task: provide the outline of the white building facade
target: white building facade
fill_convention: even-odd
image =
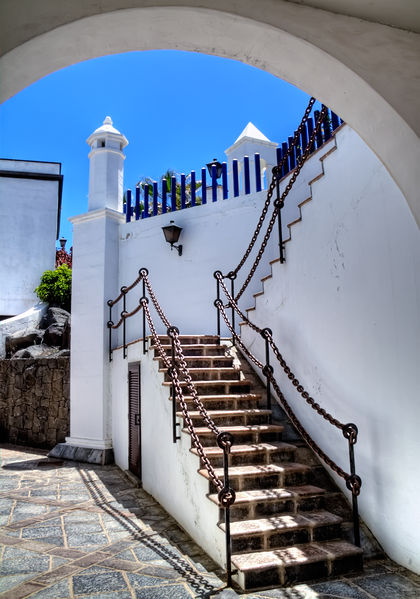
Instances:
[[[274,330],[288,361],[325,408],[345,421],[356,421],[360,425],[356,459],[363,482],[359,513],[391,557],[415,571],[420,571],[416,498],[420,489],[415,472],[419,446],[414,424],[420,415],[414,399],[420,388],[414,357],[419,356],[420,320],[416,299],[420,285],[420,243],[418,228],[399,189],[376,157],[349,126],[343,125],[309,158],[287,199],[283,216],[283,237],[286,247],[286,264],[276,263],[277,279],[267,286],[272,274],[270,263],[279,256],[277,231],[273,234],[254,278],[240,302],[243,310],[257,306],[248,317]],[[238,263],[252,235],[266,197],[266,190],[224,199],[185,209],[136,219],[134,206],[129,218],[121,212],[123,149],[128,142],[108,118],[89,138],[91,164],[88,213],[73,217],[74,235],[71,372],[71,433],[60,454],[93,461],[115,460],[122,469],[129,468],[128,377],[129,364],[138,363],[141,371],[141,457],[143,486],[163,504],[218,562],[223,563],[223,539],[208,529],[206,522],[216,514],[200,513],[194,502],[197,466],[183,440],[173,445],[167,388],[162,387],[163,375],[158,373],[151,352],[143,355],[141,312],[127,321],[125,350],[121,330],[111,332],[112,362],[109,358],[109,301],[137,278],[140,267],[147,267],[156,295],[171,323],[184,334],[216,334],[214,270],[229,271]],[[248,126],[232,148],[246,142],[250,155],[266,153],[260,169],[276,164],[276,145],[257,131],[251,139]],[[297,410],[309,432],[337,463],[347,461],[347,446],[329,442],[314,419],[298,406]],[[181,229],[182,256],[165,242],[161,228],[174,221]],[[194,490],[182,504],[174,500],[174,490],[187,479]],[[133,311],[139,302],[141,288],[127,296],[126,311]],[[249,330],[241,333],[254,352],[262,351]],[[122,308],[113,307],[112,319],[116,322]],[[288,182],[290,174],[281,181],[280,193]],[[173,464],[170,468],[159,469],[158,463]],[[99,152],[113,157],[98,160]],[[166,328],[160,324],[157,331],[163,335]],[[378,450],[385,459],[378,461]],[[404,504],[404,519],[399,507]],[[190,513],[197,515],[192,523]]]
[[[59,235],[59,228],[63,179],[60,163],[0,159],[0,318],[15,316],[30,309],[38,300],[34,290],[39,284],[42,273],[46,270],[55,268],[56,241]]]

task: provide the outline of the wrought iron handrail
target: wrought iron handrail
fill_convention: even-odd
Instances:
[[[252,328],[261,335],[266,342],[266,361],[265,365],[252,354],[235,331],[227,316],[223,302],[219,299],[214,302],[217,309],[221,314],[233,338],[245,354],[262,372],[267,380],[267,409],[271,409],[271,395],[270,384],[275,390],[279,401],[290,420],[302,438],[313,451],[339,476],[345,480],[346,486],[352,493],[352,505],[354,540],[356,545],[360,547],[360,528],[358,510],[358,497],[362,483],[361,479],[356,473],[355,467],[354,446],[357,441],[358,429],[354,423],[343,424],[334,418],[323,409],[313,400],[300,384],[288,367],[289,373],[289,378],[297,389],[305,398],[309,405],[329,422],[341,430],[344,437],[348,440],[350,469],[350,473],[348,473],[335,463],[319,446],[312,438],[300,422],[281,390],[279,384],[274,375],[274,370],[268,359],[268,344],[273,348],[273,352],[277,358],[278,349],[273,340],[271,330],[267,328],[260,329],[253,324]]]
[[[355,470],[354,446],[357,441],[358,429],[354,423],[343,424],[331,415],[314,400],[304,388],[289,367],[274,341],[271,330],[267,327],[262,329],[250,321],[240,309],[237,303],[252,279],[268,243],[276,220],[278,220],[280,255],[280,262],[284,263],[281,216],[281,210],[287,197],[311,152],[311,149],[320,135],[322,126],[328,116],[328,108],[323,105],[304,150],[299,156],[297,165],[282,194],[280,195],[280,180],[282,176],[282,165],[273,168],[272,180],[267,192],[267,198],[257,225],[249,244],[236,268],[224,276],[220,270],[214,272],[216,283],[216,299],[214,303],[217,310],[217,334],[220,339],[220,319],[221,315],[231,335],[233,344],[238,344],[244,353],[262,372],[266,379],[267,387],[267,408],[271,410],[271,385],[276,392],[280,402],[295,427],[309,446],[333,471],[345,480],[347,488],[352,492],[353,522],[355,543],[360,546],[360,534],[357,499],[362,483]],[[310,436],[300,422],[285,398],[275,377],[273,367],[270,363],[270,348],[296,390],[315,411],[331,424],[341,430],[349,445],[350,474],[346,472],[329,457]],[[245,324],[249,326],[265,340],[265,365],[255,357],[245,345],[235,330],[235,314],[239,315]],[[273,211],[262,243],[250,270],[239,292],[235,295],[234,282],[250,254],[255,244],[265,218],[275,188],[277,193]],[[300,136],[300,131],[307,120],[315,99],[311,98],[301,122],[289,147],[295,147]],[[220,297],[221,288],[228,302],[225,306]],[[230,293],[223,279],[231,280]],[[226,307],[231,307],[231,322],[227,316]]]
[[[173,440],[174,444],[179,438],[176,432],[176,407],[179,405],[194,447],[195,447],[203,465],[206,469],[212,482],[218,491],[219,506],[224,507],[227,583],[230,587],[232,583],[231,542],[230,527],[230,507],[234,502],[236,497],[235,492],[230,486],[229,473],[229,456],[234,440],[231,434],[218,428],[211,418],[199,397],[187,365],[183,352],[178,328],[171,325],[157,299],[149,279],[147,269],[141,268],[137,279],[128,287],[122,287],[120,295],[116,298],[107,302],[110,310],[108,323],[109,335],[109,360],[112,361],[112,340],[111,331],[123,324],[123,357],[127,356],[126,350],[125,321],[143,308],[143,343],[146,337],[146,320],[154,343],[165,366],[171,381]],[[223,450],[223,483],[217,476],[213,467],[208,458],[196,432],[184,394],[179,376],[181,372],[184,377],[184,381],[191,396],[194,404],[199,411],[208,429],[215,435],[217,444]],[[167,327],[167,334],[171,342],[171,360],[168,356],[157,333],[149,307],[149,299],[146,295],[146,290],[162,323]],[[143,284],[143,294],[139,301],[139,305],[131,312],[125,311],[126,297],[127,293],[137,285],[141,280]],[[112,320],[112,307],[123,298],[124,308],[118,323],[114,324]],[[144,354],[147,351],[143,345]]]

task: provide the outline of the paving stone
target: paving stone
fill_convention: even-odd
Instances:
[[[95,565],[83,570],[78,574],[82,575],[90,575],[108,573],[112,572],[112,570],[101,563],[101,565]]]
[[[142,490],[131,488],[115,467],[76,467],[70,463],[60,469],[44,470],[37,466],[40,458],[28,452],[8,452],[16,459],[6,458],[0,447],[0,462],[8,461],[15,469],[12,474],[0,469],[0,516],[8,516],[16,501],[15,514],[19,519],[6,528],[0,524],[0,551],[4,552],[0,573],[0,593],[6,592],[7,599],[56,599],[132,599],[136,597],[148,599],[222,598],[261,599],[372,599],[420,598],[420,579],[387,560],[368,564],[362,577],[347,575],[339,580],[242,594],[224,588],[224,582],[216,575],[221,571],[191,540],[150,496]],[[81,544],[76,547],[55,546],[50,543],[62,537],[62,518],[68,535]],[[70,497],[83,498],[81,507],[66,501]],[[335,555],[336,544],[330,543],[325,550],[328,555]],[[72,579],[78,585],[72,595]],[[85,480],[91,494],[80,480],[80,475]],[[287,561],[282,553],[282,563]],[[3,480],[10,484],[3,487]],[[103,533],[102,522],[107,532]]]
[[[148,575],[153,577],[157,577],[168,580],[175,580],[180,578],[182,575],[173,568],[157,565],[150,565],[142,568],[141,573],[143,575]]]
[[[123,560],[136,562],[137,564],[137,561],[131,550],[126,550],[116,555],[115,557]]]
[[[118,590],[118,593],[114,592],[108,593],[101,593],[93,595],[77,595],[77,599],[126,599],[132,599],[132,595],[131,592]]]
[[[151,547],[149,547],[141,543],[133,548],[133,550],[139,561],[144,562],[152,561],[157,560],[161,560],[164,555],[164,552],[168,550],[163,547],[156,550]]]
[[[49,556],[43,556],[27,550],[14,547],[6,547],[4,552],[2,561],[0,565],[0,575],[23,574],[30,572],[34,573],[35,572],[40,573],[49,569],[49,564],[50,560]]]
[[[113,557],[111,557],[103,562],[103,565],[109,568],[117,570],[130,572],[139,570],[141,567],[140,563],[135,561],[123,560]]]
[[[151,576],[143,575],[141,572],[136,574],[134,573],[128,573],[127,576],[130,584],[133,588],[137,588],[157,586],[164,584],[162,578],[159,578]]]
[[[105,573],[87,574],[73,576],[73,590],[76,595],[112,591],[116,591],[122,589],[127,589],[127,586],[123,576],[120,572],[109,572]]]
[[[52,569],[56,568],[60,566],[69,562],[69,560],[64,558],[56,557],[52,557]]]
[[[181,585],[168,585],[166,586],[161,586],[158,588],[151,588],[135,589],[135,595],[136,599],[191,599],[191,597],[198,596],[190,593],[185,586]]]
[[[32,594],[36,591],[38,591],[43,587],[33,582],[28,582],[24,583],[7,592],[7,599],[22,599]]]
[[[408,579],[397,574],[385,574],[381,575],[376,575],[359,578],[356,578],[353,582],[374,597],[378,599],[395,599],[399,597],[406,599],[418,599],[420,596],[420,585],[413,583]]]
[[[368,594],[349,583],[345,581],[332,581],[323,583],[311,585],[311,588],[315,591],[321,594],[322,593],[336,597],[347,599],[370,599]]]
[[[86,546],[99,546],[108,545],[109,542],[105,534],[96,533],[94,534],[87,534],[68,531],[67,534],[67,540],[69,547],[83,547],[84,550],[86,550]]]
[[[211,599],[236,599],[240,597],[233,589],[227,589],[227,588],[216,593],[218,594],[211,595]]]
[[[22,532],[22,538],[29,539],[41,539],[47,537],[59,537],[62,541],[62,531],[61,527],[44,525],[45,526],[39,526],[24,528]],[[61,544],[60,542],[56,544]]]
[[[69,583],[66,579],[60,582],[55,584],[32,595],[31,594],[31,599],[67,599],[71,596],[70,593]]]
[[[3,574],[0,576],[0,593],[7,591],[17,586],[27,580],[33,577],[33,573],[9,575]]]

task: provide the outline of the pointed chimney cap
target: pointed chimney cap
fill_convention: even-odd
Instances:
[[[234,144],[235,144],[240,140],[245,137],[258,140],[265,141],[269,142],[270,140],[250,121],[235,141]]]

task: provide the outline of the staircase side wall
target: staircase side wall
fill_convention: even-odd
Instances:
[[[273,276],[264,282],[264,293],[256,298],[256,309],[249,312],[250,319],[259,325],[271,327],[279,347],[290,367],[305,387],[321,405],[343,422],[355,422],[359,428],[359,440],[356,446],[356,465],[363,482],[359,503],[361,515],[391,558],[412,570],[420,572],[420,521],[418,517],[420,482],[418,475],[420,405],[418,399],[420,392],[420,237],[418,229],[401,193],[381,163],[353,131],[346,126],[337,135],[337,149],[324,162],[325,176],[312,185],[312,200],[304,207],[302,221],[292,228],[292,241],[287,246],[287,263],[273,265]],[[290,382],[276,368],[276,373],[303,424],[324,450],[339,464],[348,470],[347,443],[340,433],[316,414],[291,388]],[[257,356],[264,362],[263,345],[247,327],[241,327],[244,340]]]
[[[206,479],[197,473],[200,467],[199,458],[190,452],[191,442],[190,436],[183,432],[179,432],[181,439],[173,444],[172,431],[172,404],[169,398],[171,388],[162,386],[163,374],[158,374],[158,362],[153,360],[154,351],[150,351],[144,356],[142,352],[142,344],[135,344],[128,347],[128,356],[124,361],[121,350],[114,351],[111,366],[111,380],[113,404],[113,440],[115,461],[123,469],[128,469],[128,363],[140,361],[141,396],[141,448],[142,482],[144,490],[151,494],[166,510],[211,557],[223,567],[225,563],[224,535],[217,525],[218,519],[218,507],[205,496],[209,493],[209,485]],[[181,424],[177,431],[182,430],[182,421],[178,419]]]

